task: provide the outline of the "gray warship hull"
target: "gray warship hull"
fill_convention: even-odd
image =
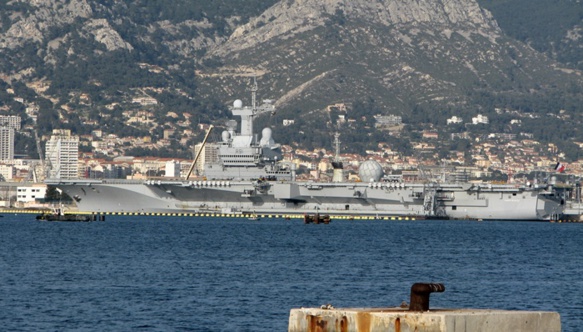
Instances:
[[[494,220],[549,220],[562,212],[563,205],[561,199],[550,189],[497,185],[397,183],[377,183],[347,182],[335,183],[268,181],[208,181],[154,180],[142,181],[118,180],[48,180],[47,184],[55,186],[74,199],[79,211],[98,213],[168,213],[279,214],[283,215],[313,213],[317,212],[341,216],[373,216],[377,217],[404,216],[427,218]]]
[[[57,187],[74,199],[80,211],[98,213],[116,212],[129,213],[212,213],[235,214],[279,214],[283,215],[321,213],[344,216],[408,216],[434,218],[516,220],[548,220],[562,212],[562,201],[551,187],[541,187],[462,183],[447,184],[445,180],[435,180],[418,183],[406,183],[402,178],[395,180],[384,177],[382,167],[375,161],[366,161],[360,166],[359,175],[362,182],[346,182],[342,170],[342,162],[339,156],[339,134],[335,134],[336,156],[332,163],[334,168],[333,182],[329,183],[296,181],[295,164],[284,161],[281,146],[274,141],[271,128],[263,128],[260,141],[253,131],[253,118],[264,113],[274,113],[275,109],[271,100],[264,100],[261,106],[256,106],[256,81],[252,89],[252,107],[244,107],[241,100],[236,100],[231,109],[233,115],[241,118],[240,132],[236,120],[229,120],[219,142],[211,144],[205,144],[213,126],[209,130],[197,152],[188,174],[181,180],[160,179],[143,181],[115,180],[47,180],[46,183]],[[190,179],[203,150],[204,156],[198,177],[205,180]]]

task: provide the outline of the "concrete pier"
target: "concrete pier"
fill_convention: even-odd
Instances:
[[[552,332],[561,332],[560,314],[553,312],[510,311],[483,309],[430,309],[430,294],[435,293],[443,293],[446,289],[442,283],[414,283],[411,288],[410,304],[402,303],[400,307],[375,309],[367,308],[337,309],[330,305],[324,305],[320,308],[309,308],[291,309],[288,328],[288,332],[416,332]]]
[[[523,311],[514,311],[479,309],[438,309],[420,312],[411,311],[407,308],[398,308],[353,308],[349,309],[323,308],[309,308],[291,309],[288,328],[288,332],[431,332],[484,332],[488,331],[529,332],[561,332],[560,314],[553,312]]]

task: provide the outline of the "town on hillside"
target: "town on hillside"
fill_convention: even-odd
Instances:
[[[179,158],[132,156],[125,152],[137,148],[162,150],[174,144],[190,145],[194,138],[208,130],[209,124],[199,124],[196,130],[189,129],[190,123],[165,123],[170,129],[164,129],[164,138],[154,142],[151,137],[123,137],[100,130],[93,130],[90,135],[76,135],[67,129],[54,129],[51,134],[38,137],[33,125],[21,127],[23,122],[20,116],[0,115],[0,178],[5,189],[0,192],[0,205],[26,207],[42,204],[47,188],[42,182],[44,178],[59,179],[112,179],[183,178],[191,166],[192,159]],[[448,125],[465,125],[469,130],[459,134],[450,134],[449,139],[461,139],[471,143],[465,151],[453,151],[445,157],[438,152],[438,142],[443,139],[436,130],[424,130],[420,132],[418,141],[411,142],[414,152],[407,156],[398,151],[387,142],[378,142],[375,150],[367,150],[365,154],[343,153],[341,148],[339,152],[348,181],[359,181],[358,168],[363,161],[374,160],[380,164],[387,176],[401,175],[402,181],[418,181],[427,169],[447,170],[458,175],[456,181],[502,182],[523,184],[542,174],[560,176],[564,182],[575,184],[579,182],[583,171],[583,159],[567,163],[563,161],[563,154],[554,143],[544,144],[536,140],[529,134],[490,133],[473,135],[470,127],[480,127],[481,134],[488,128],[489,118],[477,113],[471,120],[455,116],[446,120]],[[308,150],[283,144],[284,161],[294,163],[298,171],[297,179],[309,181],[331,181],[333,172],[332,162],[337,155],[332,146]],[[14,155],[15,133],[35,136],[37,148],[40,152],[38,157]],[[123,112],[125,126],[159,126],[154,116],[144,108],[132,111]],[[375,129],[385,130],[388,136],[397,135],[404,125],[400,116],[392,115],[376,115],[375,120]],[[345,111],[337,114],[336,122],[349,124],[356,121],[348,116],[345,104],[328,106],[327,112],[340,109]],[[145,107],[157,101],[148,98],[142,98],[132,101]],[[36,107],[32,104],[27,104],[27,115],[34,120]],[[294,128],[294,119],[285,119],[281,125]],[[195,166],[199,173],[203,172],[204,158]],[[511,122],[512,126],[520,123],[520,113]],[[191,149],[193,157],[200,143]],[[43,150],[40,142],[46,142]]]

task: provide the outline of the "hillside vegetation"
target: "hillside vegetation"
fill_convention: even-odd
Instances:
[[[445,139],[449,134],[468,131],[467,127],[446,126],[446,119],[456,115],[468,121],[479,113],[490,118],[490,126],[477,136],[491,132],[522,134],[544,142],[554,142],[573,159],[579,157],[575,142],[583,142],[580,119],[583,94],[581,69],[583,58],[581,32],[583,15],[580,0],[450,1],[384,2],[325,0],[174,1],[148,0],[135,1],[41,0],[31,3],[27,1],[0,1],[0,111],[22,116],[26,130],[18,136],[17,152],[35,154],[32,128],[46,135],[54,128],[70,129],[78,135],[89,135],[96,129],[122,137],[151,137],[154,143],[163,140],[165,130],[175,130],[168,145],[127,148],[126,153],[190,156],[190,146],[204,134],[199,124],[223,124],[230,116],[227,106],[240,97],[248,106],[251,77],[257,76],[261,98],[275,99],[279,110],[274,116],[258,118],[258,124],[276,127],[279,142],[305,148],[330,147],[331,134],[339,128],[338,115],[344,115],[351,121],[340,128],[348,150],[361,153],[384,140],[403,153],[411,152],[411,144],[423,130],[439,131]],[[375,126],[374,115],[399,115],[406,125],[403,131],[389,135]],[[152,118],[145,123],[127,122],[140,111]],[[324,111],[332,104],[347,105],[346,114]],[[150,97],[157,103],[145,105],[135,101]],[[295,119],[295,126],[282,127],[285,119]],[[448,138],[441,143],[442,148],[451,148]],[[509,125],[512,119],[521,119],[520,125]]]
[[[583,3],[579,0],[559,0],[555,1],[541,0],[478,0],[481,5],[492,12],[503,31],[510,36],[528,44],[537,50],[544,53],[565,64],[583,70]]]

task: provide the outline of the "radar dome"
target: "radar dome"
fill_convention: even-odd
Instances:
[[[233,131],[237,126],[237,121],[236,121],[232,119],[226,122],[226,125],[230,131]]]
[[[262,137],[267,138],[265,139],[270,139],[272,136],[272,129],[267,127],[262,130]]]
[[[242,108],[243,106],[242,100],[238,99],[236,100],[235,100],[233,104],[234,108]]]
[[[383,175],[383,171],[381,165],[377,161],[371,160],[367,160],[360,165],[358,174],[362,182],[378,182]]]
[[[229,140],[231,136],[229,132],[227,131],[223,131],[221,135],[222,137],[222,141],[225,143],[227,143]]]
[[[260,145],[263,146],[270,146],[274,144],[274,141],[272,137],[272,129],[267,127],[262,130],[262,137],[260,141]]]

